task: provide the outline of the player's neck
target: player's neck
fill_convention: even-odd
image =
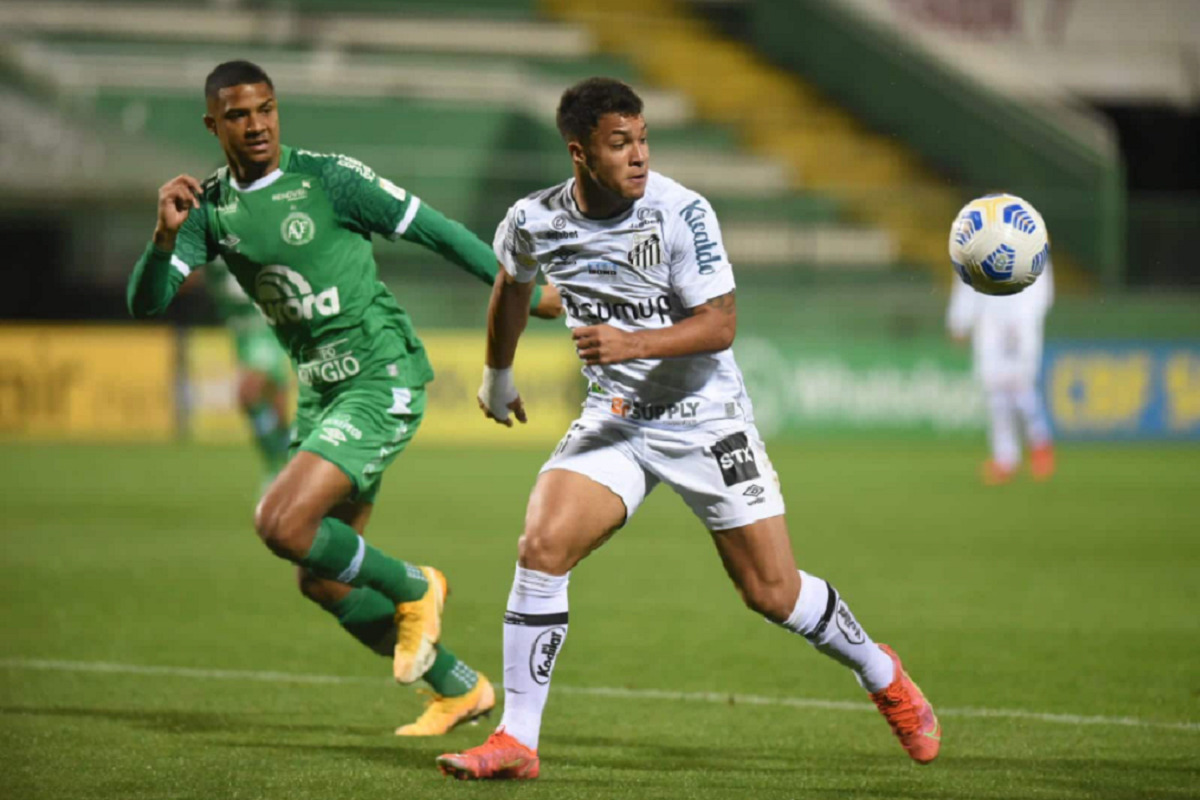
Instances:
[[[576,170],[575,179],[572,194],[577,207],[584,216],[593,219],[609,219],[622,214],[632,206],[635,200],[626,199],[602,186],[580,170]]]
[[[239,186],[245,187],[270,174],[279,168],[280,157],[278,153],[271,161],[264,164],[255,164],[243,165],[232,159],[227,160],[230,173]]]

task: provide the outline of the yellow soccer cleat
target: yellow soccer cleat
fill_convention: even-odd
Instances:
[[[402,684],[411,684],[420,679],[431,667],[436,657],[436,645],[440,638],[441,628],[441,619],[448,590],[446,579],[440,571],[432,567],[420,567],[428,582],[428,588],[424,596],[419,599],[397,605],[395,616],[397,632],[393,664],[395,680]]]
[[[491,684],[483,674],[479,672],[477,684],[464,695],[457,697],[450,697],[434,694],[419,718],[414,722],[396,729],[395,734],[399,736],[434,736],[446,734],[455,727],[466,722],[474,723],[478,718],[489,715],[495,704],[495,693]]]

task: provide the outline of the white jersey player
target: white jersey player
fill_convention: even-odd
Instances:
[[[748,606],[850,668],[884,714],[912,758],[925,764],[937,756],[941,731],[934,712],[890,648],[873,643],[832,585],[795,568],[778,480],[754,423],[752,408],[730,348],[737,328],[733,272],[713,209],[702,196],[651,170],[641,99],[620,81],[593,77],[565,91],[556,117],[573,162],[574,179],[516,202],[497,231],[495,250],[503,271],[495,284],[488,314],[487,366],[478,399],[487,416],[509,426],[526,416],[510,372],[535,277],[540,271],[559,289],[589,390],[582,412],[543,467],[529,501],[516,571],[504,621],[505,710],[501,725],[482,746],[438,758],[441,771],[462,778],[536,778],[540,727],[554,665],[569,631],[567,591],[570,569],[630,519],[649,492],[662,482],[679,494],[709,531],[727,571]]]
[[[1043,275],[1027,289],[1015,295],[989,296],[978,293],[964,283],[955,282],[947,312],[946,324],[950,335],[957,340],[972,339],[974,371],[985,392],[989,416],[990,459],[983,466],[983,480],[990,484],[1006,483],[1014,477],[1021,462],[1021,446],[1017,419],[1023,424],[1031,455],[1030,466],[1034,479],[1046,480],[1053,474],[1055,463],[1051,432],[1037,380],[1042,360],[1044,320],[1053,303],[1054,291],[1052,268],[1048,265]]]

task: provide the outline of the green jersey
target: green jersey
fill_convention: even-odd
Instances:
[[[192,210],[177,235],[175,250],[170,255],[149,247],[129,282],[130,309],[138,316],[160,312],[189,271],[221,255],[239,286],[253,299],[294,363],[301,384],[322,395],[335,390],[341,382],[359,375],[419,387],[433,378],[433,372],[409,317],[379,279],[371,245],[372,234],[415,242],[437,252],[490,284],[498,269],[490,246],[354,158],[281,147],[280,168],[247,186],[239,186],[225,166],[203,182],[199,208]]]

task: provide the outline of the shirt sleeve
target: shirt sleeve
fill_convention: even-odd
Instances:
[[[127,307],[134,317],[143,317],[161,314],[168,306],[187,276],[194,269],[214,260],[216,252],[207,234],[206,206],[202,203],[201,207],[190,212],[176,236],[175,249],[170,252],[160,251],[151,242],[136,263],[127,285]]]
[[[499,264],[520,283],[527,283],[535,279],[540,269],[535,255],[534,238],[526,226],[525,210],[518,203],[510,208],[505,218],[497,228],[493,243],[494,255]]]
[[[669,252],[671,284],[685,308],[695,308],[714,298],[727,294],[735,289],[732,267],[726,254],[716,214],[706,199],[698,195],[691,196],[664,221],[664,228]]]
[[[392,240],[402,237],[411,225],[421,206],[420,199],[385,178],[378,176],[370,167],[355,159],[341,155],[329,157],[322,170],[322,177],[326,192],[339,216],[363,232],[377,234]]]

